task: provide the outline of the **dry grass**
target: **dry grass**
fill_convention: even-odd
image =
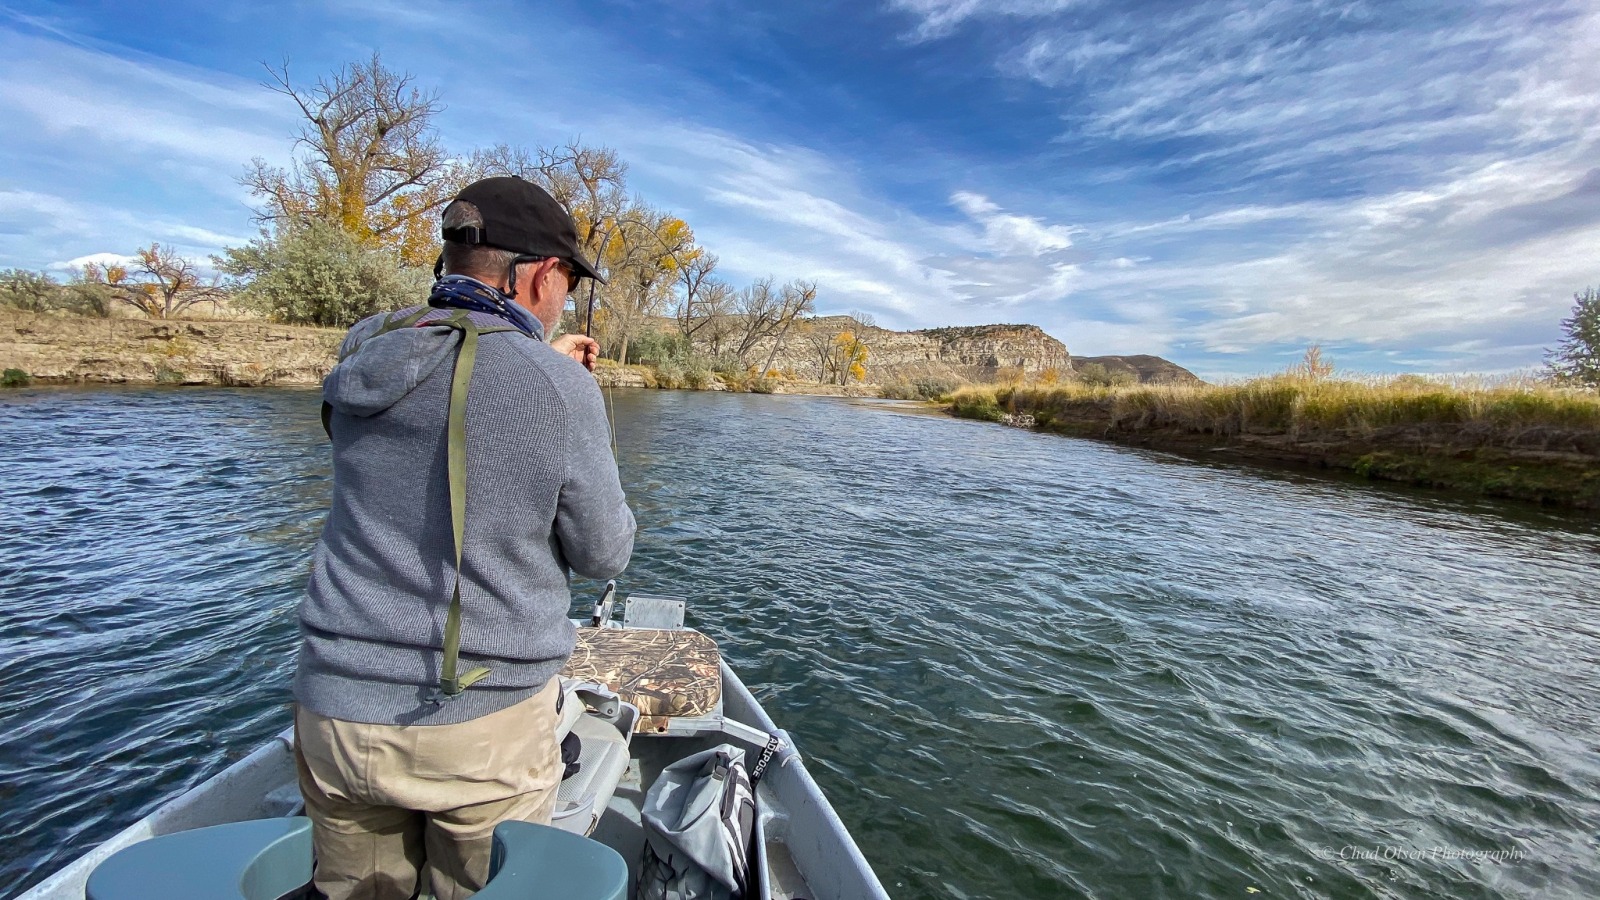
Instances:
[[[1090,417],[1104,419],[1114,429],[1175,428],[1218,435],[1279,434],[1295,439],[1321,439],[1328,436],[1361,437],[1399,426],[1425,426],[1452,431],[1470,431],[1494,445],[1496,435],[1511,440],[1531,429],[1600,433],[1600,393],[1556,388],[1525,378],[1474,378],[1428,379],[1415,376],[1318,378],[1285,374],[1228,384],[1093,386],[1072,382],[1050,386],[1020,384],[963,388],[951,396],[952,412],[969,417],[998,421],[1009,415],[1030,415],[1044,428]]]
[[[953,414],[1182,451],[1211,451],[1225,443],[1234,459],[1348,470],[1365,477],[1581,509],[1600,510],[1600,392],[1556,388],[1530,379],[1383,377],[1331,378],[1289,373],[1230,384],[1093,386],[1081,383],[972,386],[956,391],[948,401]]]

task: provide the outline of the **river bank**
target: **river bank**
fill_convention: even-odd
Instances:
[[[1197,456],[1345,471],[1373,479],[1584,510],[1600,510],[1600,395],[1549,389],[1459,388],[1417,380],[1319,381],[1282,376],[1231,385],[1090,387],[974,387],[955,392],[946,405],[952,415]]]
[[[240,387],[319,385],[333,365],[345,330],[283,325],[265,322],[194,319],[161,320],[70,316],[0,308],[0,369],[8,372],[8,383],[210,385]],[[732,383],[714,373],[698,384],[683,384],[659,378],[650,366],[620,365],[603,359],[595,374],[603,387],[669,388],[856,397],[880,397],[883,387],[875,384],[829,385],[782,379],[763,379]]]
[[[28,380],[49,383],[90,383],[255,386],[317,385],[332,367],[343,332],[339,330],[283,325],[264,322],[191,319],[160,320],[125,318],[98,318],[41,313],[0,308],[0,369],[19,373]]]
[[[1348,471],[1368,478],[1587,510],[1600,510],[1600,397],[1590,394],[1524,389],[1467,390],[1414,379],[1374,384],[1278,377],[1233,385],[1030,386],[972,386],[952,394],[947,408],[956,416],[1025,425],[1053,432],[1218,459]],[[248,321],[100,319],[0,310],[0,364],[8,384],[146,384],[244,386],[315,386],[334,364],[343,331]],[[653,367],[602,362],[595,375],[603,386],[855,397],[906,396],[880,384],[830,385],[778,378],[734,379],[710,373],[692,382],[665,377]]]

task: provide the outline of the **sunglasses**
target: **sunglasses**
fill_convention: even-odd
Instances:
[[[568,294],[576,292],[581,277],[577,272],[575,267],[566,260],[557,258],[557,262],[559,267],[566,276],[568,283]]]

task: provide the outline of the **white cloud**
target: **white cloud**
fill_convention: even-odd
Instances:
[[[129,267],[137,264],[138,258],[131,256],[108,252],[100,252],[77,257],[70,260],[52,263],[46,269],[65,272],[80,270],[86,265],[91,264],[104,267],[115,266]]]
[[[16,259],[22,255],[13,247],[25,239],[35,255],[79,251],[70,260],[51,259],[51,255],[37,255],[23,266],[42,266],[57,270],[80,267],[84,262],[123,261],[131,258],[120,252],[88,248],[120,247],[131,248],[158,242],[175,248],[182,254],[200,262],[228,247],[244,245],[249,238],[171,220],[166,214],[98,204],[34,191],[0,191],[0,258]]]
[[[1064,226],[1044,224],[1039,218],[1003,213],[999,207],[983,196],[965,191],[958,191],[951,196],[951,203],[984,228],[982,243],[991,252],[1001,255],[1038,255],[1071,248],[1074,229]]]
[[[75,230],[88,224],[89,219],[78,206],[60,197],[38,191],[20,190],[0,190],[0,232],[19,233],[34,230],[43,230],[55,232]]]
[[[1233,354],[1268,345],[1340,342],[1395,349],[1432,347],[1456,360],[1457,371],[1474,356],[1502,361],[1506,336],[1531,336],[1559,320],[1572,290],[1595,281],[1593,248],[1600,243],[1600,174],[1575,175],[1557,159],[1534,157],[1515,163],[1495,163],[1424,191],[1402,191],[1303,209],[1294,231],[1266,245],[1223,246],[1157,265],[1095,267],[1087,272],[1079,292],[1091,296],[1153,297],[1194,322],[1188,336],[1210,352]],[[1158,234],[1132,225],[1112,232],[1109,246],[1137,246]]]
[[[0,28],[0,116],[8,124],[6,138],[0,144],[0,265],[37,267],[108,251],[118,256],[156,241],[199,259],[244,242],[251,229],[247,193],[237,180],[253,155],[281,163],[287,156],[294,124],[286,100],[250,80],[83,40],[31,20],[27,32]]]
[[[40,141],[108,146],[121,155],[147,156],[164,161],[177,156],[226,169],[230,180],[253,155],[282,156],[293,124],[286,101],[252,82],[167,61],[145,61],[0,30],[0,108],[13,128],[26,129]]]
[[[601,117],[590,123],[589,138],[616,147],[623,157],[633,161],[632,179],[647,186],[651,199],[689,218],[700,241],[718,255],[727,277],[743,280],[772,275],[782,280],[801,276],[819,282],[819,304],[832,311],[858,308],[881,315],[884,325],[920,326],[941,324],[939,309],[956,301],[946,276],[922,264],[929,244],[944,242],[939,227],[868,194],[835,160],[803,147],[745,140],[715,129],[653,119],[647,111]]]
[[[1030,18],[1050,15],[1078,6],[1085,5],[1085,0],[890,0],[890,7],[911,13],[919,20],[911,37],[922,40],[945,36],[970,19],[981,16],[995,17]]]

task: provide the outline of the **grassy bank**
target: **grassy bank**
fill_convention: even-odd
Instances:
[[[1600,509],[1600,394],[1556,389],[1531,383],[1439,382],[1410,376],[1340,380],[1285,375],[1232,384],[1095,387],[1080,385],[967,387],[953,393],[947,404],[956,416],[1030,426],[1054,432],[1179,451],[1227,452],[1238,458],[1302,464],[1350,471],[1367,477],[1585,509]]]
[[[602,387],[613,387],[769,394],[798,394],[820,396],[869,397],[877,398],[884,395],[884,387],[876,384],[853,383],[846,385],[821,384],[775,374],[760,376],[749,372],[702,370],[691,370],[686,373],[680,369],[644,364],[619,364],[614,361],[601,359],[594,372]]]

